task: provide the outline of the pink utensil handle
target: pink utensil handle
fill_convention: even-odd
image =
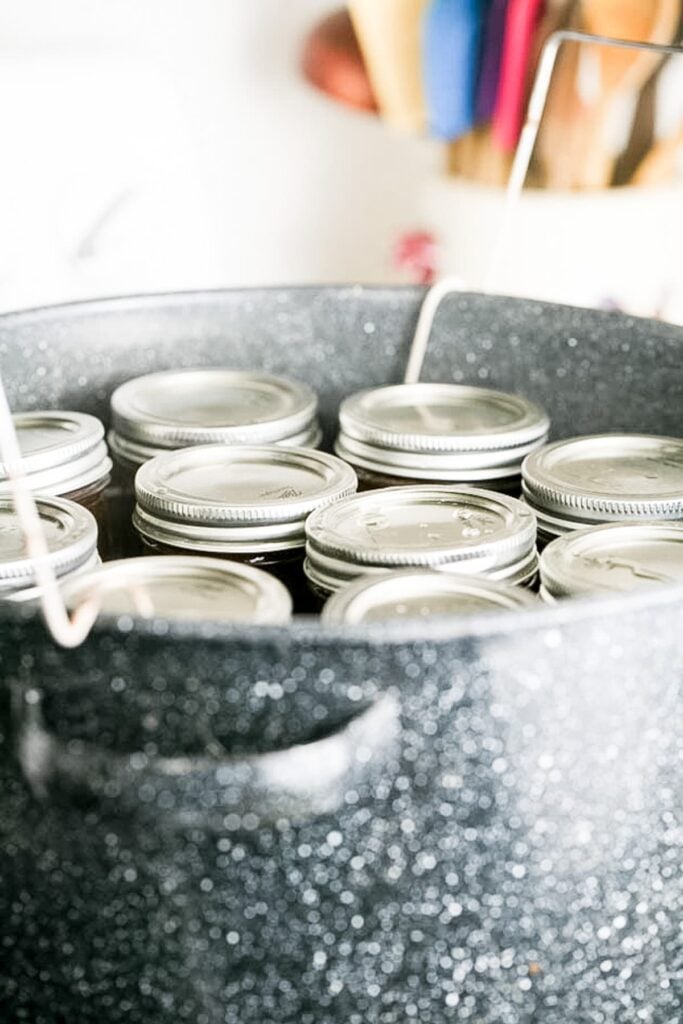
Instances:
[[[528,62],[532,50],[533,36],[543,11],[544,0],[510,0],[506,21],[500,75],[492,128],[493,138],[499,147],[510,152],[514,150],[519,139],[524,118]]]

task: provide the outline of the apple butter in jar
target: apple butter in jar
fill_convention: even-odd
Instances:
[[[277,446],[231,446],[216,444],[182,449],[160,455],[145,463],[138,471],[135,481],[136,504],[133,521],[148,554],[207,554],[245,563],[272,572],[290,589],[295,611],[311,611],[311,599],[303,574],[306,518],[311,512],[355,492],[357,485],[355,472],[342,460],[314,449]]]
[[[111,396],[111,428],[108,439],[114,463],[114,485],[116,490],[119,522],[130,524],[135,503],[134,492],[135,474],[141,465],[163,452],[191,446],[219,443],[234,445],[266,444],[317,447],[321,437],[317,416],[317,396],[306,385],[266,373],[218,368],[198,368],[161,371],[132,379],[119,386]],[[126,543],[121,545],[120,556],[140,554],[139,539],[135,531],[129,530]]]

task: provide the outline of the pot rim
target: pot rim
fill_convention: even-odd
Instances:
[[[354,626],[332,626],[310,616],[296,617],[285,627],[254,627],[206,622],[192,624],[160,619],[147,620],[129,617],[117,622],[102,617],[93,628],[93,634],[119,632],[122,636],[132,633],[165,637],[223,641],[238,640],[316,641],[324,645],[387,644],[403,646],[420,642],[440,642],[557,628],[581,622],[676,606],[683,608],[683,584],[670,584],[636,590],[628,594],[593,595],[522,610],[476,614],[459,621],[444,619],[367,623]],[[274,295],[282,292],[317,295],[327,293],[336,295],[340,301],[367,293],[375,298],[401,296],[417,303],[427,290],[421,287],[385,285],[370,286],[340,283],[333,285],[287,285],[223,288],[151,293],[67,302],[0,314],[0,330],[9,331],[57,316],[108,313],[152,309],[163,303],[164,308],[200,305],[208,299],[231,301],[246,295]],[[613,311],[577,309],[577,313],[589,314],[593,320],[614,324],[615,320],[625,324],[644,321],[654,329],[680,334],[683,348],[683,330],[674,325]],[[536,310],[561,309],[565,312],[573,307],[525,298],[489,295],[485,298],[495,304],[502,301]],[[0,624],[40,619],[40,612],[7,604],[0,607]],[[478,292],[461,292],[457,298],[482,297]]]

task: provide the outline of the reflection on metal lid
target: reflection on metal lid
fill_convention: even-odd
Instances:
[[[292,602],[286,587],[270,574],[247,565],[212,558],[160,556],[123,560],[104,564],[98,570],[70,581],[63,588],[67,605],[74,607],[86,599],[95,598],[104,614],[168,618],[178,620],[203,620],[281,624],[291,618]]]
[[[96,553],[97,537],[97,524],[92,514],[80,505],[66,499],[41,497],[35,500],[49,552],[48,558],[56,575],[61,576],[77,569],[91,560]],[[27,557],[24,533],[11,501],[7,499],[0,499],[0,592],[4,593],[32,586],[35,582],[35,563]]]
[[[207,443],[254,444],[273,443],[311,430],[317,412],[317,397],[307,385],[263,373],[211,368],[164,371],[133,379],[116,389],[111,398],[113,429],[120,437],[158,448],[170,449]]]
[[[536,522],[532,510],[516,499],[485,490],[430,486],[391,487],[350,496],[312,514],[306,522],[307,547],[307,571],[327,589],[334,589],[362,572],[401,567],[448,567],[456,571],[516,579],[521,571],[525,579],[535,557]]]
[[[426,570],[394,572],[375,577],[363,577],[352,584],[336,592],[326,603],[322,615],[324,621],[331,623],[353,623],[401,618],[421,618],[437,616],[460,616],[506,609],[516,609],[535,605],[539,601],[527,590],[478,577],[470,577]]]
[[[340,423],[343,434],[372,444],[419,452],[474,452],[523,446],[545,435],[549,425],[548,418],[540,407],[520,396],[487,389],[453,384],[431,383],[419,383],[392,386],[360,392],[346,399],[340,409]]]
[[[34,493],[62,495],[84,488],[106,477],[112,467],[104,439],[104,427],[97,418],[86,414],[67,411],[36,411],[15,414],[13,418],[28,484]],[[7,468],[0,462],[0,498],[10,494]]]
[[[539,562],[543,589],[553,598],[599,592],[621,592],[643,587],[683,581],[683,524],[665,523],[626,523],[599,526],[577,530],[553,541],[545,549]]]
[[[522,466],[524,496],[532,506],[552,515],[586,523],[597,523],[635,518],[644,519],[677,519],[683,517],[683,439],[633,434],[609,434],[575,438],[551,444],[528,456]]]
[[[275,445],[250,447],[218,445],[208,445],[183,449],[158,456],[144,464],[138,471],[135,483],[137,503],[136,523],[141,532],[155,539],[169,542],[169,534],[177,534],[179,544],[190,538],[230,544],[263,542],[270,548],[304,546],[304,520],[310,512],[355,491],[357,483],[354,471],[337,457],[311,449],[290,449]]]
[[[468,482],[493,480],[518,475],[523,458],[545,442],[549,426],[548,417],[540,407],[520,396],[482,388],[440,383],[418,383],[392,386],[359,392],[343,401],[340,410],[340,429],[335,448],[338,454],[364,469],[407,477]]]

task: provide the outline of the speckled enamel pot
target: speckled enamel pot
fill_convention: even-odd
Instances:
[[[0,813],[0,1020],[36,1024],[219,1024],[442,1024],[462,1020],[486,1024],[673,1024],[681,1019],[681,701],[683,670],[683,588],[674,587],[449,621],[333,627],[302,618],[282,628],[103,620],[83,647],[68,653],[53,647],[35,611],[0,608],[2,688]],[[106,417],[109,393],[123,379],[171,366],[228,365],[290,375],[318,391],[328,448],[341,396],[400,379],[421,295],[415,290],[326,288],[226,292],[106,301],[7,316],[0,320],[1,367],[14,409],[72,408]],[[550,410],[553,437],[623,430],[681,434],[683,331],[664,324],[509,299],[460,294],[443,303],[422,377],[519,391]]]

